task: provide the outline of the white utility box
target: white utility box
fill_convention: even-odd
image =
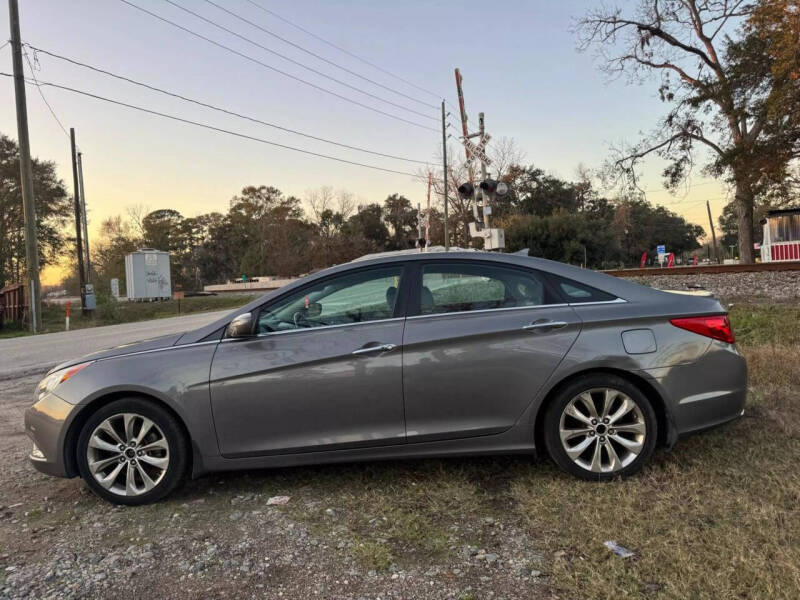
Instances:
[[[127,299],[132,300],[151,300],[170,299],[172,295],[170,271],[170,253],[149,248],[144,248],[129,254],[125,258]]]

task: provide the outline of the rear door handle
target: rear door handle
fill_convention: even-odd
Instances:
[[[568,325],[568,323],[563,321],[539,320],[523,327],[524,330],[542,330],[557,329],[562,328]]]
[[[351,353],[354,355],[361,355],[365,354],[383,352],[387,352],[393,350],[397,347],[395,344],[380,344],[382,345],[370,346],[361,348],[356,350]]]

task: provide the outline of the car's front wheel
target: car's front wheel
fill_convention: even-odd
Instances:
[[[82,477],[96,494],[111,502],[129,505],[145,504],[162,498],[174,490],[183,479],[189,465],[189,445],[180,423],[168,410],[153,402],[139,398],[126,398],[113,401],[97,410],[83,426],[77,445],[77,461]]]
[[[560,390],[548,407],[544,419],[545,442],[551,458],[564,470],[583,479],[602,480],[629,476],[639,471],[650,458],[654,450],[657,437],[657,420],[651,403],[637,387],[627,380],[612,374],[591,374],[578,378]]]

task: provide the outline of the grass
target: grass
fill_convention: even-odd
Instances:
[[[100,303],[92,317],[83,317],[79,307],[72,307],[70,322],[70,329],[76,329],[148,320],[201,312],[233,309],[243,305],[256,298],[256,295],[236,295],[203,296],[186,298],[180,301],[171,300],[156,302],[116,302],[110,299]],[[43,308],[43,327],[45,334],[65,330],[65,306],[52,304]],[[0,339],[28,335],[30,333],[15,324],[6,323],[0,333]],[[177,310],[180,302],[180,314]]]
[[[800,327],[799,306],[736,306],[731,313],[741,350],[748,359],[751,386],[746,417],[731,426],[682,441],[671,454],[660,453],[641,476],[604,485],[576,483],[550,468],[519,474],[512,483],[513,504],[529,532],[550,548],[565,553],[552,563],[552,583],[569,597],[662,598],[794,598],[800,596],[800,474],[797,469],[797,458],[800,454],[800,371],[796,363]],[[625,560],[615,557],[601,543],[611,539],[635,551],[637,557]]]
[[[472,459],[307,468],[274,473],[266,486],[271,492],[291,494],[288,513],[324,538],[350,540],[350,551],[366,569],[385,570],[393,564],[451,564],[459,560],[457,553],[465,544],[491,548],[494,539],[482,524],[488,515],[522,532],[531,542],[531,552],[544,556],[544,564],[536,564],[560,598],[652,598],[657,599],[800,598],[800,471],[796,468],[800,450],[800,370],[796,365],[800,326],[800,306],[736,305],[731,313],[741,350],[748,359],[751,386],[746,417],[731,425],[681,441],[672,452],[658,452],[643,473],[631,479],[603,484],[584,483],[564,474],[551,465],[522,458]],[[636,552],[632,559],[619,559],[602,544],[610,539]]]
[[[800,344],[800,305],[796,304],[753,305],[747,304],[734,304],[729,310],[738,343],[746,347],[757,345],[786,345],[790,346]]]

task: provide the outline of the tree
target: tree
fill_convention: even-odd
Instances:
[[[554,214],[545,216],[536,215],[512,216],[506,227],[506,249],[512,252],[529,247],[530,255],[575,264],[584,264],[585,259],[590,267],[609,267],[619,260],[619,248],[613,232],[607,227],[597,227],[597,223],[586,214],[559,211]]]
[[[223,282],[234,278],[239,275],[239,261],[234,251],[234,247],[239,245],[233,243],[234,238],[233,227],[227,216],[217,212],[198,216],[196,220],[200,237],[194,255],[194,263],[198,271],[200,281],[198,287],[203,284]]]
[[[142,220],[142,227],[145,246],[160,250],[175,253],[180,253],[184,251],[186,242],[184,225],[185,221],[180,212],[172,209],[161,209],[148,213]]]
[[[681,217],[662,206],[654,206],[645,200],[637,197],[621,198],[616,201],[616,209],[610,225],[618,241],[625,264],[637,264],[643,252],[653,255],[657,246],[661,244],[665,245],[668,251],[676,254],[676,256],[693,251],[700,247],[697,239],[705,235],[702,227],[688,223]]]
[[[506,214],[533,214],[541,216],[551,215],[557,210],[575,211],[579,209],[581,204],[575,184],[557,178],[532,165],[527,167],[512,165],[503,179],[510,186],[510,193],[504,198],[500,199],[495,203],[497,216],[502,216]]]
[[[664,172],[666,186],[673,190],[690,174],[699,146],[712,157],[706,168],[708,173],[726,178],[733,186],[738,225],[740,258],[744,262],[753,262],[753,214],[755,199],[762,190],[780,180],[792,159],[797,157],[800,116],[796,105],[785,101],[793,69],[773,69],[777,59],[768,52],[769,46],[750,3],[743,0],[638,0],[636,7],[623,15],[623,10],[601,8],[591,11],[579,24],[581,48],[597,47],[606,72],[614,75],[626,73],[638,81],[654,74],[660,74],[659,97],[671,107],[654,132],[632,147],[619,149],[613,164],[635,185],[637,164],[644,158],[654,153],[669,162]],[[786,25],[771,17],[765,17],[776,31],[783,31]],[[768,1],[783,6],[796,5],[796,0]]]
[[[275,187],[263,186],[249,186],[231,200],[228,218],[230,227],[229,240],[234,256],[240,257],[238,267],[242,274],[257,275],[287,275],[308,272],[311,266],[310,258],[303,250],[310,236],[311,226],[304,220],[299,198],[285,195]]]
[[[730,202],[724,206],[722,213],[718,219],[718,223],[723,235],[719,240],[720,245],[724,248],[728,248],[731,246],[738,246],[738,218],[736,212],[736,208],[734,202]],[[753,242],[761,244],[763,240],[763,229],[760,222],[766,215],[770,207],[763,204],[755,208],[753,220],[754,233]]]
[[[363,207],[355,214],[349,218],[342,228],[342,235],[353,239],[362,238],[367,241],[370,248],[370,252],[380,251],[385,250],[389,241],[389,231],[384,222],[383,217],[383,210],[381,206],[377,204],[370,204]]]
[[[15,141],[0,133],[0,289],[10,282],[20,282],[25,272],[24,220],[20,182],[20,167],[19,150]],[[32,162],[37,234],[39,253],[39,265],[43,267],[56,261],[68,241],[75,242],[65,234],[65,228],[72,214],[73,204],[64,184],[57,176],[54,163],[33,158]]]
[[[94,283],[98,292],[105,292],[110,290],[110,280],[116,278],[123,283],[119,292],[125,293],[125,256],[141,247],[143,242],[136,233],[130,221],[123,221],[122,216],[115,216],[104,220],[101,224],[99,235],[92,248],[93,260],[93,269],[95,273]]]
[[[402,195],[392,194],[385,199],[383,215],[385,221],[391,228],[391,236],[388,246],[389,250],[401,250],[409,247],[409,240],[417,238],[417,211],[412,206],[410,201]]]

